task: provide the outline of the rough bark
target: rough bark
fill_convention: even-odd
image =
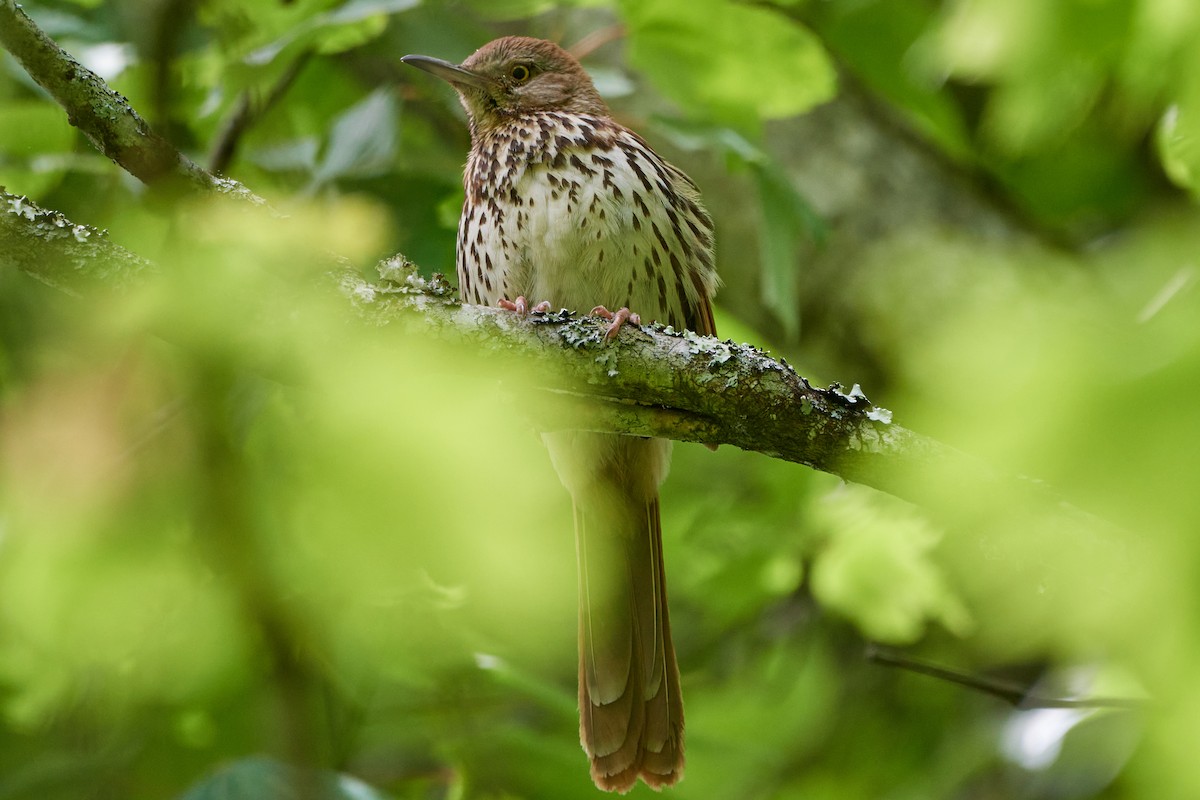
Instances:
[[[546,430],[573,428],[733,446],[804,465],[928,506],[940,506],[944,493],[1005,491],[1037,496],[1042,490],[1031,484],[1001,477],[976,459],[892,422],[890,411],[872,406],[856,385],[848,392],[837,386],[814,388],[787,363],[751,346],[658,327],[625,325],[614,342],[602,341],[607,322],[562,311],[523,318],[497,309],[458,304],[452,288],[440,279],[425,281],[400,257],[380,266],[381,282],[373,284],[350,272],[337,276],[342,290],[369,323],[411,325],[422,335],[461,340],[501,358],[520,360],[522,381],[542,391],[550,402],[538,405],[536,424]]]

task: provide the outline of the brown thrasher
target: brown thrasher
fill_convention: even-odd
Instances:
[[[710,298],[719,283],[714,269],[712,221],[701,205],[697,188],[685,174],[661,158],[636,134],[615,122],[587,74],[574,57],[552,42],[508,36],[488,43],[460,65],[424,56],[405,56],[402,60],[449,82],[457,91],[469,118],[472,145],[464,173],[466,197],[459,225],[457,264],[461,300],[529,312],[526,297],[572,309],[586,309],[612,320],[607,337],[615,335],[624,321],[641,322],[633,309],[652,320],[704,334],[715,334]],[[657,490],[669,466],[670,441],[583,432],[560,432],[544,436],[557,472],[573,497],[580,584],[579,693],[581,738],[598,788],[627,792],[639,777],[655,788],[678,782],[683,772],[683,715],[677,664],[669,629]]]

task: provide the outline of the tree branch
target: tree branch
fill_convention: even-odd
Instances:
[[[1040,483],[1000,475],[975,458],[891,422],[891,413],[871,405],[860,391],[813,387],[787,363],[753,347],[664,328],[626,325],[614,342],[604,343],[605,321],[562,312],[522,317],[497,309],[458,303],[455,290],[439,276],[425,281],[411,263],[398,255],[378,265],[381,282],[372,284],[348,269],[329,274],[365,323],[410,325],[418,335],[460,342],[518,364],[525,385],[539,391],[547,402],[539,404],[534,423],[543,430],[578,429],[732,446],[804,465],[892,494],[940,514],[950,498],[1005,496],[1064,519],[1072,517],[1091,530],[1103,525],[1066,505]],[[15,267],[50,285],[78,295],[97,285],[124,287],[158,271],[155,265],[109,241],[103,231],[73,224],[60,213],[39,208],[25,198],[0,191],[0,267]]]
[[[0,0],[0,42],[17,60],[32,78],[64,108],[72,125],[80,129],[97,148],[117,164],[148,185],[172,179],[205,192],[214,192],[265,206],[265,201],[236,181],[212,175],[183,155],[151,128],[122,95],[114,91],[96,74],[82,65],[45,35],[13,0]]]
[[[726,444],[813,467],[924,505],[938,506],[947,493],[1006,490],[1042,494],[1036,486],[1000,477],[982,463],[954,449],[890,422],[890,412],[872,406],[857,388],[846,394],[836,384],[826,389],[814,388],[787,364],[753,347],[663,328],[626,325],[613,343],[603,343],[604,322],[563,312],[521,318],[507,311],[457,303],[452,289],[442,280],[425,281],[399,256],[380,266],[381,284],[373,284],[350,272],[340,275],[341,288],[368,321],[378,324],[409,324],[423,328],[425,335],[463,340],[500,358],[520,358],[523,373],[550,401],[536,423],[545,430],[568,428],[667,438],[715,445]],[[913,475],[939,475],[939,481],[912,480]]]
[[[71,222],[60,212],[43,209],[24,196],[9,193],[0,186],[0,265],[22,271],[42,282],[73,295],[84,293],[91,288],[107,287],[120,289],[139,281],[158,270],[152,263],[112,242],[104,230]]]

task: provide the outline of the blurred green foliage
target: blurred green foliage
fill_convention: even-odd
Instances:
[[[679,445],[662,503],[673,620],[688,707],[689,769],[678,798],[1194,797],[1200,772],[1190,750],[1200,716],[1197,568],[1200,342],[1195,195],[1200,192],[1200,12],[1173,0],[831,0],[827,2],[306,0],[255,3],[57,0],[26,8],[57,41],[106,77],[185,152],[204,163],[224,137],[228,171],[289,215],[272,226],[225,207],[173,200],[137,184],[92,150],[7,54],[0,65],[0,183],[91,225],[162,266],[162,278],[126,293],[67,298],[19,275],[0,273],[0,798],[593,797],[576,738],[574,555],[568,502],[529,422],[519,374],[461,349],[359,321],[322,276],[333,252],[363,267],[400,250],[428,271],[451,271],[466,129],[451,91],[397,63],[405,52],[460,59],[497,34],[518,32],[598,46],[584,57],[618,115],[699,180],[717,219],[722,248],[718,328],[806,363],[823,335],[856,341],[819,365],[844,380],[875,374],[897,422],[963,448],[1008,473],[1037,477],[1086,512],[1054,514],[1003,488],[919,508],[762,455]],[[862,97],[900,133],[877,157],[909,176],[899,142],[913,140],[946,167],[959,198],[986,196],[1004,211],[1004,235],[984,235],[961,221],[854,231],[871,206],[840,218],[802,188],[792,156],[855,143],[786,139],[782,120]],[[1044,717],[967,689],[866,661],[866,641],[908,647],[928,661],[1037,684],[1041,694],[1152,698],[1145,708]],[[875,244],[858,264],[804,271],[855,234]],[[802,324],[800,309],[837,297],[848,319]],[[827,162],[830,195],[866,179]],[[908,475],[934,497],[955,475]]]

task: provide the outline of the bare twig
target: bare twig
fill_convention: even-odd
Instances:
[[[582,60],[595,51],[609,43],[623,38],[627,33],[624,25],[616,24],[600,29],[589,34],[569,48],[569,52],[578,60]]]
[[[226,120],[217,134],[209,155],[209,169],[216,174],[222,174],[228,169],[243,136],[266,112],[285,96],[313,55],[313,49],[306,49],[296,57],[263,98],[256,100],[254,93],[248,90],[242,93],[233,112]]]
[[[994,696],[1020,709],[1049,708],[1092,709],[1098,708],[1139,709],[1146,707],[1146,701],[1132,698],[1109,697],[1067,698],[1045,696],[1036,692],[1027,684],[1005,679],[966,673],[912,658],[875,645],[868,648],[867,657],[870,661],[939,679]]]

